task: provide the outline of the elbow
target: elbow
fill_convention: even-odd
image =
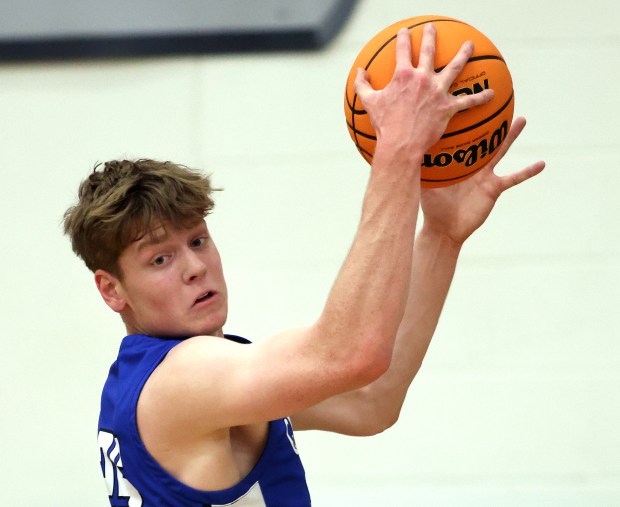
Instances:
[[[373,410],[374,417],[370,418],[371,423],[366,428],[366,436],[372,436],[380,434],[389,429],[398,422],[402,405],[393,405],[387,406],[381,403],[382,400],[378,400]]]
[[[363,387],[375,381],[385,374],[390,366],[392,358],[392,351],[391,347],[369,347],[361,350],[351,358],[351,362],[347,366],[347,370],[352,377],[356,387]]]
[[[379,435],[385,431],[390,428],[395,424],[396,420],[392,422],[386,419],[382,419],[375,422],[371,424],[365,424],[359,427],[355,433],[352,433],[351,436],[368,437]]]
[[[387,410],[377,406],[378,407],[373,407],[372,412],[367,412],[364,420],[359,422],[351,432],[352,436],[366,437],[379,435],[390,428],[395,425],[399,418],[400,410]]]
[[[367,329],[361,332],[347,331],[345,327],[339,326],[334,330],[331,325],[326,325],[325,321],[320,321],[312,330],[314,336],[328,337],[325,342],[329,345],[321,350],[323,372],[329,364],[327,376],[333,388],[341,392],[363,387],[375,381],[387,372],[392,360],[394,337]]]
[[[395,411],[397,412],[391,413],[383,414],[379,422],[375,426],[373,435],[379,434],[385,431],[393,426],[398,422],[400,411]]]

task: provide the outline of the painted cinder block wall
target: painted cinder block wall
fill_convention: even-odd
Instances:
[[[74,258],[59,226],[63,211],[73,200],[77,184],[96,162],[119,157],[150,157],[174,160],[210,171],[223,189],[209,223],[223,257],[231,295],[231,312],[227,330],[258,340],[280,329],[310,323],[318,314],[354,233],[368,170],[346,133],[342,104],[345,77],[360,47],[381,28],[401,18],[432,12],[456,17],[475,25],[495,41],[509,63],[515,85],[516,113],[525,115],[530,123],[498,171],[507,171],[543,157],[549,166],[543,175],[504,196],[488,222],[465,246],[441,323],[397,426],[376,437],[364,439],[310,433],[297,435],[316,506],[380,505],[401,506],[611,506],[620,504],[620,320],[620,265],[618,141],[618,3],[608,0],[557,5],[545,1],[417,2],[362,0],[343,32],[324,51],[315,52],[17,64],[0,65],[0,153],[3,267],[0,272],[4,343],[0,361],[3,447],[1,505],[82,507],[107,504],[98,465],[95,431],[100,389],[124,331],[120,321],[100,300],[89,272]]]

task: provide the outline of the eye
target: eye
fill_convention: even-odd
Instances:
[[[202,237],[199,237],[192,240],[190,244],[190,246],[194,248],[199,248],[205,246],[208,238],[205,236]]]
[[[160,266],[163,265],[167,261],[169,256],[165,255],[161,255],[157,257],[152,261],[152,264],[156,266]]]

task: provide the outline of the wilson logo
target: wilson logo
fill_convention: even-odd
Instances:
[[[442,152],[435,155],[426,153],[424,156],[422,166],[427,168],[440,167],[446,167],[455,162],[459,164],[464,164],[467,168],[473,165],[479,160],[484,158],[493,153],[501,144],[506,137],[508,132],[508,124],[505,120],[488,138],[481,139],[478,143],[474,143],[464,149],[458,149],[452,152]]]
[[[480,93],[485,90],[489,88],[489,82],[486,78],[481,82],[474,82],[472,86],[464,86],[450,93],[454,96],[463,95],[470,95]],[[484,72],[477,76],[469,79],[475,79],[484,75]]]

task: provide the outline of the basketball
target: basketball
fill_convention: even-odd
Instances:
[[[442,138],[424,154],[422,168],[421,185],[426,188],[441,187],[458,183],[472,176],[490,160],[507,135],[514,112],[514,99],[512,79],[504,58],[492,42],[481,32],[468,24],[456,19],[434,15],[428,15],[401,20],[382,30],[363,47],[352,66],[346,84],[344,105],[348,131],[360,154],[371,164],[376,142],[376,136],[368,115],[354,89],[357,68],[362,67],[368,72],[370,83],[375,90],[383,89],[391,80],[396,62],[395,53],[396,37],[400,28],[407,27],[411,33],[413,65],[417,66],[424,24],[432,23],[436,29],[435,71],[439,72],[452,60],[464,42],[471,41],[474,45],[474,52],[448,91],[454,95],[478,93],[490,87],[496,93],[492,100],[486,104],[456,113],[450,121]]]

